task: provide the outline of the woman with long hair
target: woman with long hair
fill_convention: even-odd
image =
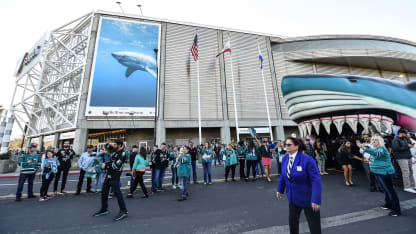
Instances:
[[[386,209],[390,209],[391,211],[388,215],[393,217],[401,215],[401,211],[399,199],[395,191],[393,184],[393,179],[395,172],[395,170],[391,162],[390,154],[385,146],[383,138],[380,136],[373,136],[371,139],[373,149],[366,147],[362,144],[357,145],[366,152],[370,154],[369,158],[370,162],[370,171],[374,174],[376,178],[379,183],[383,188],[385,196],[385,204],[380,208]]]
[[[245,180],[247,181],[249,180],[250,170],[252,171],[253,177],[253,181],[257,180],[256,179],[256,168],[258,153],[258,148],[255,144],[253,140],[251,140],[248,142],[248,146],[246,148],[246,161],[247,167]]]
[[[362,159],[353,155],[351,152],[351,140],[346,140],[343,145],[339,148],[338,153],[337,162],[342,166],[344,173],[344,177],[346,186],[353,186],[354,184],[352,180],[352,161],[354,158],[360,160]]]
[[[187,184],[191,169],[191,163],[190,148],[189,146],[185,146],[182,151],[179,158],[177,163],[175,164],[177,168],[177,174],[182,184],[181,189],[182,189],[181,198],[178,199],[178,201],[182,201],[187,200],[188,195]]]
[[[211,185],[212,183],[211,168],[214,151],[209,142],[206,142],[203,147],[199,152],[202,156],[202,161],[204,176],[204,184],[206,185],[207,183]]]
[[[146,150],[144,146],[140,147],[139,154],[136,155],[132,169],[132,175],[135,175],[135,178],[133,184],[130,189],[130,191],[127,197],[133,197],[133,194],[136,189],[139,183],[144,195],[142,198],[149,198],[148,193],[143,180],[143,177],[145,173],[146,169],[147,162],[146,157]]]

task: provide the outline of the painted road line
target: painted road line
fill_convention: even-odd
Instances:
[[[382,217],[387,216],[390,210],[383,210],[379,207],[377,207],[372,209],[361,211],[344,214],[333,216],[331,217],[321,218],[321,228],[325,229],[333,227],[340,226],[352,223],[365,221]],[[258,229],[246,232],[243,232],[243,234],[259,234],[280,233],[284,234],[289,233],[289,225],[284,225],[282,226],[274,226],[266,228]],[[416,207],[416,199],[412,199],[410,200],[400,201],[402,211],[411,209]],[[300,224],[299,229],[300,233],[305,233],[309,232],[307,221]]]

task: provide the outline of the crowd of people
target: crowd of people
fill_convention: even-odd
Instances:
[[[288,165],[294,163],[285,156],[293,153],[292,145],[303,145],[298,150],[308,157],[307,163],[313,162],[318,176],[327,175],[327,166],[343,170],[346,187],[354,186],[353,177],[353,167],[363,167],[369,182],[369,188],[371,192],[380,191],[386,194],[386,202],[383,208],[392,209],[391,216],[401,215],[399,201],[393,185],[396,169],[400,170],[404,191],[416,194],[416,189],[414,180],[415,174],[411,166],[416,162],[415,137],[409,135],[402,128],[394,138],[382,137],[378,133],[371,137],[367,134],[363,135],[362,139],[354,138],[350,139],[340,138],[327,141],[315,139],[313,144],[311,139],[306,139],[305,144],[293,138],[283,141],[270,142],[267,138],[259,139],[257,137],[236,143],[225,145],[207,143],[195,146],[192,142],[179,146],[167,146],[164,142],[159,146],[155,145],[151,151],[145,148],[134,145],[127,151],[123,142],[118,140],[111,144],[106,144],[104,148],[98,152],[91,146],[79,157],[78,164],[80,169],[79,178],[75,195],[80,195],[85,178],[86,180],[86,193],[101,193],[102,206],[95,216],[107,214],[107,199],[116,196],[121,211],[115,220],[119,220],[127,217],[127,211],[121,191],[120,177],[125,163],[129,162],[130,169],[127,175],[131,177],[130,188],[126,198],[132,198],[139,184],[143,194],[142,198],[147,198],[151,195],[166,190],[163,187],[166,171],[170,168],[172,176],[171,181],[172,188],[181,190],[179,201],[186,201],[189,195],[188,183],[198,183],[197,172],[197,162],[199,158],[203,168],[203,185],[209,185],[213,183],[211,168],[214,160],[214,166],[224,166],[224,176],[225,182],[236,181],[236,170],[239,166],[239,179],[246,181],[256,181],[259,176],[264,177],[267,182],[271,182],[272,171],[276,171],[278,176],[283,173],[279,182],[278,199],[285,188],[282,178],[286,177],[286,183],[292,183]],[[20,202],[24,183],[28,179],[28,198],[34,198],[33,183],[36,172],[40,170],[42,181],[39,201],[46,201],[59,194],[66,194],[65,188],[67,178],[75,153],[70,147],[69,142],[64,142],[62,149],[48,149],[42,156],[36,152],[37,144],[30,144],[28,153],[23,155],[19,160],[21,171],[15,200]],[[144,183],[144,174],[150,170],[152,183],[149,189]],[[53,196],[48,195],[49,186],[53,181]],[[297,170],[310,167],[310,165],[297,165]],[[277,168],[272,170],[272,160],[276,160]],[[297,213],[301,206],[291,207]],[[57,188],[62,177],[60,190]],[[91,185],[94,178],[94,186]]]

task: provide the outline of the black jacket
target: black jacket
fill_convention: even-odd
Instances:
[[[137,152],[131,152],[129,157],[129,161],[130,169],[132,169],[135,159],[135,158],[137,154]]]
[[[169,154],[168,150],[164,149],[166,150],[157,149],[153,154],[153,162],[154,160],[153,168],[158,169],[160,169],[168,167],[169,163]]]
[[[75,152],[71,149],[63,149],[65,148],[61,149],[56,153],[56,155],[59,161],[60,165],[60,167],[64,170],[69,170],[71,166],[71,161],[75,155]]]
[[[191,157],[191,161],[197,161],[197,149],[196,147],[192,147],[189,153],[190,153]]]
[[[112,153],[110,157],[110,162],[106,162],[106,168],[108,175],[112,177],[116,177],[121,175],[124,163],[126,160],[126,154],[123,148],[122,150],[115,152]]]
[[[409,142],[408,142],[407,138],[401,138],[397,136],[396,136],[392,142],[393,157],[396,159],[409,159],[412,157],[409,146],[408,147]]]

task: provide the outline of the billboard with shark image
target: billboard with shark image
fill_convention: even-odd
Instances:
[[[154,116],[156,112],[156,101],[158,77],[159,46],[160,44],[160,25],[151,23],[116,19],[103,17],[100,22],[95,50],[95,54],[90,81],[89,92],[86,110],[86,116]]]

